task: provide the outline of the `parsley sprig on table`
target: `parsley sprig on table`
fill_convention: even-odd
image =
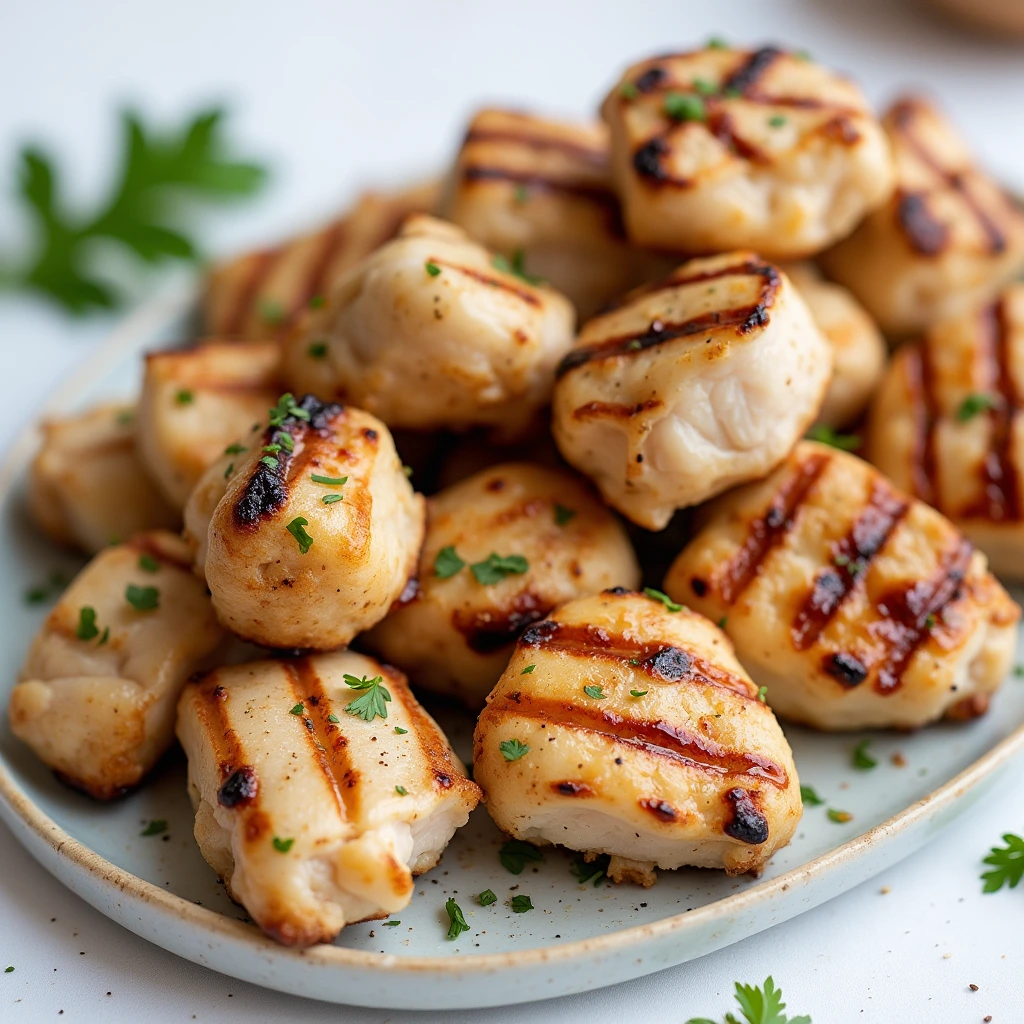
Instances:
[[[746,985],[736,982],[735,987],[735,997],[744,1021],[748,1024],[812,1024],[810,1016],[787,1017],[783,1012],[786,1006],[782,999],[781,991],[775,987],[772,977],[768,976],[762,987]],[[691,1018],[685,1024],[719,1024],[708,1018]],[[740,1019],[730,1012],[725,1015],[726,1024],[741,1024]]]
[[[90,212],[72,210],[62,190],[60,176],[52,158],[38,146],[24,147],[19,156],[17,195],[33,226],[33,238],[27,253],[0,258],[0,288],[34,291],[74,314],[119,307],[123,296],[91,271],[101,250],[122,250],[151,265],[170,260],[192,260],[198,256],[197,242],[183,230],[183,200],[219,201],[253,194],[263,185],[267,171],[256,163],[231,160],[223,131],[224,110],[213,108],[199,113],[174,130],[159,132],[144,124],[137,113],[126,111],[121,116],[122,153],[119,168],[106,197]]]
[[[985,883],[983,893],[991,893],[999,890],[1005,885],[1010,888],[1016,887],[1024,875],[1024,838],[1008,832],[1001,837],[1007,845],[1003,847],[993,847],[988,855],[983,859],[983,863],[991,865],[993,870],[984,873],[980,876]]]

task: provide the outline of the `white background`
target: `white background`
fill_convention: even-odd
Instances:
[[[894,0],[704,2],[479,0],[226,2],[187,0],[159,3],[118,0],[1,0],[0,16],[0,195],[11,192],[15,149],[27,139],[43,139],[59,154],[71,196],[91,198],[106,179],[114,149],[114,109],[129,101],[158,117],[177,118],[202,101],[228,99],[237,137],[275,166],[274,187],[244,211],[209,218],[203,233],[214,252],[265,240],[331,211],[363,183],[402,181],[444,164],[472,106],[487,99],[575,115],[588,113],[623,65],[640,56],[692,45],[715,33],[741,43],[783,42],[854,74],[878,103],[908,85],[939,96],[993,171],[1024,189],[1024,46],[975,36],[932,17],[920,6]],[[898,1022],[1024,1022],[1022,891],[980,895],[980,858],[1005,830],[1024,831],[1024,798],[1019,763],[983,802],[903,865],[803,917],[678,969],[578,997],[504,1010],[438,1015],[360,1011],[283,996],[212,974],[138,940],[68,893],[32,862],[0,825],[0,965],[17,969],[0,975],[0,1021],[210,1021],[279,1022],[444,1020],[498,1022],[684,1021],[692,1015],[723,1016],[735,980],[760,983],[769,972],[784,990],[791,1013],[810,1013],[815,1024]],[[27,299],[0,298],[0,340],[5,380],[0,422],[9,435],[112,324],[111,319],[73,323]],[[22,229],[15,206],[0,198],[0,258]]]

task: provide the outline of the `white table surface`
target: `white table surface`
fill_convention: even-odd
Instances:
[[[777,41],[811,50],[817,57],[856,75],[879,103],[903,87],[922,87],[943,100],[993,170],[1024,187],[1024,47],[982,39],[933,19],[911,3],[864,0],[651,2],[647,0],[525,0],[499,5],[471,0],[230,2],[183,0],[162,4],[122,0],[1,0],[0,26],[0,193],[11,191],[14,148],[27,138],[43,138],[60,154],[72,197],[90,197],[105,178],[113,146],[113,109],[128,100],[171,120],[210,97],[231,100],[238,137],[275,165],[274,187],[243,212],[211,216],[204,230],[212,250],[224,251],[276,236],[331,210],[363,183],[402,181],[444,163],[471,107],[487,99],[584,115],[625,62],[720,34],[741,42]],[[273,993],[214,974],[134,938],[68,892],[33,862],[0,825],[0,969],[0,1022],[41,1021],[392,1022],[433,1019],[491,1022],[685,1021],[691,1015],[721,1016],[730,1006],[733,981],[759,982],[772,973],[792,1013],[810,1013],[815,1024],[894,1022],[1024,1022],[1021,927],[1024,890],[981,896],[980,858],[1005,830],[1024,830],[1024,790],[1013,778],[1024,766],[1019,762],[996,790],[918,854],[875,880],[789,923],[689,964],[635,982],[570,998],[501,1010],[434,1015],[339,1008]],[[1,298],[0,333],[6,382],[0,420],[8,435],[82,361],[113,320],[73,322],[30,301]],[[14,207],[0,199],[0,251],[20,230]]]

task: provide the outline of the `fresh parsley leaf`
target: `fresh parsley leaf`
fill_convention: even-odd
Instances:
[[[554,508],[555,514],[555,521],[558,526],[565,526],[578,514],[576,510],[570,509],[560,504],[556,503]]]
[[[175,404],[183,406],[194,404],[194,394],[191,390],[185,389],[179,389],[175,395]]]
[[[79,616],[79,621],[74,633],[78,639],[85,641],[91,640],[98,636],[100,631],[96,625],[96,612],[94,608],[90,606],[84,606],[80,609]]]
[[[295,842],[294,838],[282,838],[274,836],[272,840],[272,844],[275,850],[283,854],[289,852]]]
[[[642,691],[634,689],[630,689],[630,695],[636,698],[644,697],[650,690],[644,690]]]
[[[570,863],[570,870],[582,885],[593,879],[595,888],[601,885],[605,877],[610,861],[610,856],[606,854],[601,854],[588,863],[582,856],[574,860]]]
[[[768,690],[767,686],[763,685],[758,688],[757,698],[760,702],[765,703],[767,702],[767,694]]]
[[[275,406],[269,411],[268,420],[270,427],[282,427],[286,419],[291,417],[308,421],[310,417],[310,413],[296,402],[292,394],[286,392],[280,396]]]
[[[703,99],[697,95],[672,91],[666,94],[663,104],[664,113],[674,120],[680,122],[696,121],[703,122],[707,117],[706,107]]]
[[[300,702],[295,704],[290,710],[289,713],[293,715],[299,716],[304,714],[305,709],[303,703]]]
[[[737,982],[735,986],[735,998],[747,1024],[812,1024],[810,1017],[805,1015],[789,1018],[783,1012],[786,1006],[782,999],[782,992],[775,987],[773,980],[769,975],[762,987],[745,985]],[[709,1018],[690,1018],[685,1024],[717,1024]],[[739,1020],[731,1013],[727,1013],[725,1018],[728,1024],[740,1024]]]
[[[312,342],[307,349],[307,353],[310,358],[317,359],[323,359],[327,356],[328,347],[325,342]]]
[[[531,285],[541,285],[545,283],[544,279],[527,273],[525,269],[525,255],[522,249],[515,251],[510,259],[500,254],[493,256],[492,265],[499,271],[516,277]]]
[[[406,788],[400,785],[395,785],[395,791],[398,795],[403,796],[409,795]]]
[[[776,128],[784,126],[787,122],[787,118],[782,115],[774,115],[767,120],[770,127]]]
[[[434,562],[434,573],[438,578],[446,579],[458,573],[467,564],[458,555],[453,546],[446,546],[439,551]]]
[[[499,859],[503,867],[511,873],[517,875],[522,873],[527,862],[543,862],[543,854],[530,844],[520,840],[513,839],[506,842],[499,848]]]
[[[223,129],[224,112],[216,108],[202,111],[176,128],[159,133],[143,123],[138,113],[126,111],[121,118],[121,160],[117,175],[107,190],[108,199],[81,215],[64,193],[57,167],[48,153],[33,145],[22,150],[17,174],[19,199],[34,228],[24,259],[3,262],[14,265],[0,276],[0,287],[33,291],[76,315],[121,306],[124,295],[90,272],[98,246],[119,250],[152,265],[171,260],[194,260],[198,255],[198,244],[183,230],[185,220],[179,215],[176,228],[169,225],[169,213],[184,210],[183,200],[204,199],[214,201],[249,195],[261,188],[267,174],[260,165],[229,160]]]
[[[394,731],[396,734],[403,735],[408,733],[408,730],[395,725]]]
[[[535,670],[535,664],[530,664],[523,669],[520,674],[532,674]]]
[[[512,739],[499,742],[499,749],[506,761],[512,762],[521,758],[530,751],[530,747],[517,739]]]
[[[285,526],[287,530],[295,539],[299,548],[300,554],[304,555],[308,552],[314,541],[304,528],[308,524],[308,520],[302,516],[298,516]]]
[[[362,696],[348,704],[345,709],[347,713],[358,717],[367,722],[373,721],[376,716],[386,720],[388,716],[386,705],[392,699],[390,693],[383,685],[383,677],[378,675],[371,680],[364,676],[359,678],[345,673],[343,677],[346,684],[353,689],[365,691]]]
[[[818,795],[813,787],[805,785],[800,785],[800,793],[803,804],[810,806],[821,806],[825,801]]]
[[[497,895],[490,889],[486,889],[477,895],[477,900],[480,906],[488,906],[497,902]]]
[[[985,883],[983,893],[991,893],[999,890],[1005,885],[1011,888],[1016,887],[1024,876],[1024,838],[1008,832],[1001,837],[1007,845],[1003,847],[993,847],[988,855],[983,859],[983,863],[991,865],[993,869],[980,876]]]
[[[830,807],[827,811],[827,815],[830,820],[836,823],[846,823],[852,820],[853,816],[852,814],[846,811],[838,810]]]
[[[224,479],[228,479],[232,474],[234,470],[234,463],[232,462],[227,466],[223,475]]]
[[[145,829],[138,834],[141,836],[152,836],[164,833],[168,828],[168,824],[166,820],[157,819],[151,820]]]
[[[321,497],[322,504],[328,505],[343,501],[343,496],[339,494],[326,494]]]
[[[140,555],[139,562],[139,567],[144,571],[151,573],[155,573],[159,571],[160,567],[159,561],[150,554],[145,552]]]
[[[984,393],[973,393],[966,396],[957,409],[956,417],[959,422],[966,422],[972,419],[983,411],[999,408],[1000,402],[999,397]]]
[[[279,460],[271,455],[264,455],[259,461],[270,468],[275,470],[279,465]]]
[[[501,556],[493,552],[485,560],[471,565],[470,569],[478,583],[482,585],[491,585],[501,582],[507,576],[513,574],[525,574],[528,570],[529,564],[526,558],[517,554]]]
[[[822,443],[843,451],[853,451],[860,447],[861,439],[859,435],[843,434],[837,432],[831,428],[823,425],[819,425],[812,428],[806,435],[808,439]]]
[[[97,643],[97,646],[102,646],[108,642],[110,634],[110,627],[105,627]]]
[[[332,713],[328,715],[328,721],[333,724],[340,724],[340,719],[334,714]]]
[[[524,913],[529,911],[535,909],[529,896],[522,894],[518,894],[511,899],[510,904],[511,909],[516,913]]]
[[[267,324],[273,326],[283,324],[287,316],[284,306],[279,302],[271,298],[263,298],[258,305],[258,313],[262,321]]]
[[[441,267],[435,263],[428,260],[425,264],[425,269],[428,275],[432,277],[438,277],[441,273]]]
[[[649,598],[658,601],[664,605],[669,612],[678,612],[683,610],[685,606],[675,602],[666,594],[653,588],[645,587],[642,592]]]
[[[401,920],[389,920],[382,923],[384,927],[385,926],[392,927],[401,925]]]
[[[447,934],[448,940],[456,940],[462,933],[471,930],[465,920],[462,910],[453,898],[449,898],[446,902],[445,906],[450,924]]]
[[[584,693],[589,697],[593,699],[606,699],[607,695],[603,691],[602,686],[598,685],[588,685],[584,687]]]
[[[159,608],[160,591],[156,588],[148,586],[142,587],[130,583],[126,588],[125,597],[127,602],[138,611],[152,611]]]
[[[311,474],[310,479],[315,483],[331,486],[343,486],[347,481],[349,476],[339,477],[332,477],[315,474]]]
[[[318,309],[323,307],[326,303],[325,297],[321,294],[313,295],[309,300],[308,305],[309,309]]]
[[[711,49],[724,49],[728,48],[728,44],[723,38],[715,36],[710,38],[709,39],[706,44],[706,48]]]
[[[9,965],[4,969],[4,973],[10,973],[15,971],[15,967],[13,965]]]
[[[630,82],[626,82],[621,85],[619,90],[622,97],[626,99],[635,99],[639,94],[639,90],[635,83]]]
[[[866,739],[856,745],[852,754],[852,763],[854,767],[863,770],[869,770],[875,768],[878,764],[877,760],[869,755],[867,751],[870,741]]]

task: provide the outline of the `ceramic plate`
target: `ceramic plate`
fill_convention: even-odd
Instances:
[[[663,872],[653,889],[578,882],[571,870],[572,854],[548,849],[542,861],[513,876],[498,861],[501,838],[482,807],[456,836],[438,867],[419,879],[412,902],[392,926],[376,922],[346,928],[337,942],[298,953],[267,940],[228,899],[194,844],[182,754],[171,754],[141,792],[106,806],[65,789],[0,723],[0,813],[22,843],[57,878],[110,918],[170,951],[225,974],[276,989],[330,1001],[393,1008],[466,1008],[535,1000],[613,984],[694,958],[784,921],[854,886],[915,850],[977,797],[1024,742],[1024,682],[1010,678],[985,717],[965,725],[939,725],[912,735],[829,736],[787,726],[801,779],[825,799],[821,806],[807,807],[797,834],[759,879],[698,870]],[[36,443],[34,428],[13,446],[0,474],[0,694],[3,707],[27,645],[47,609],[24,604],[23,593],[54,570],[73,571],[78,564],[46,545],[24,514],[24,475]],[[45,412],[65,413],[103,398],[131,395],[138,386],[139,354],[181,335],[191,296],[179,291],[150,304],[128,320]],[[472,722],[459,712],[441,708],[434,711],[464,758],[469,754]],[[446,940],[445,900],[457,899],[471,928],[456,941]],[[852,767],[851,750],[865,737],[879,765],[869,772]],[[513,894],[529,894],[535,909],[516,915],[507,904]],[[153,837],[140,834],[152,819],[167,820],[169,831]],[[474,895],[490,887],[499,902],[480,908]],[[853,816],[843,823],[829,819],[829,807]]]

